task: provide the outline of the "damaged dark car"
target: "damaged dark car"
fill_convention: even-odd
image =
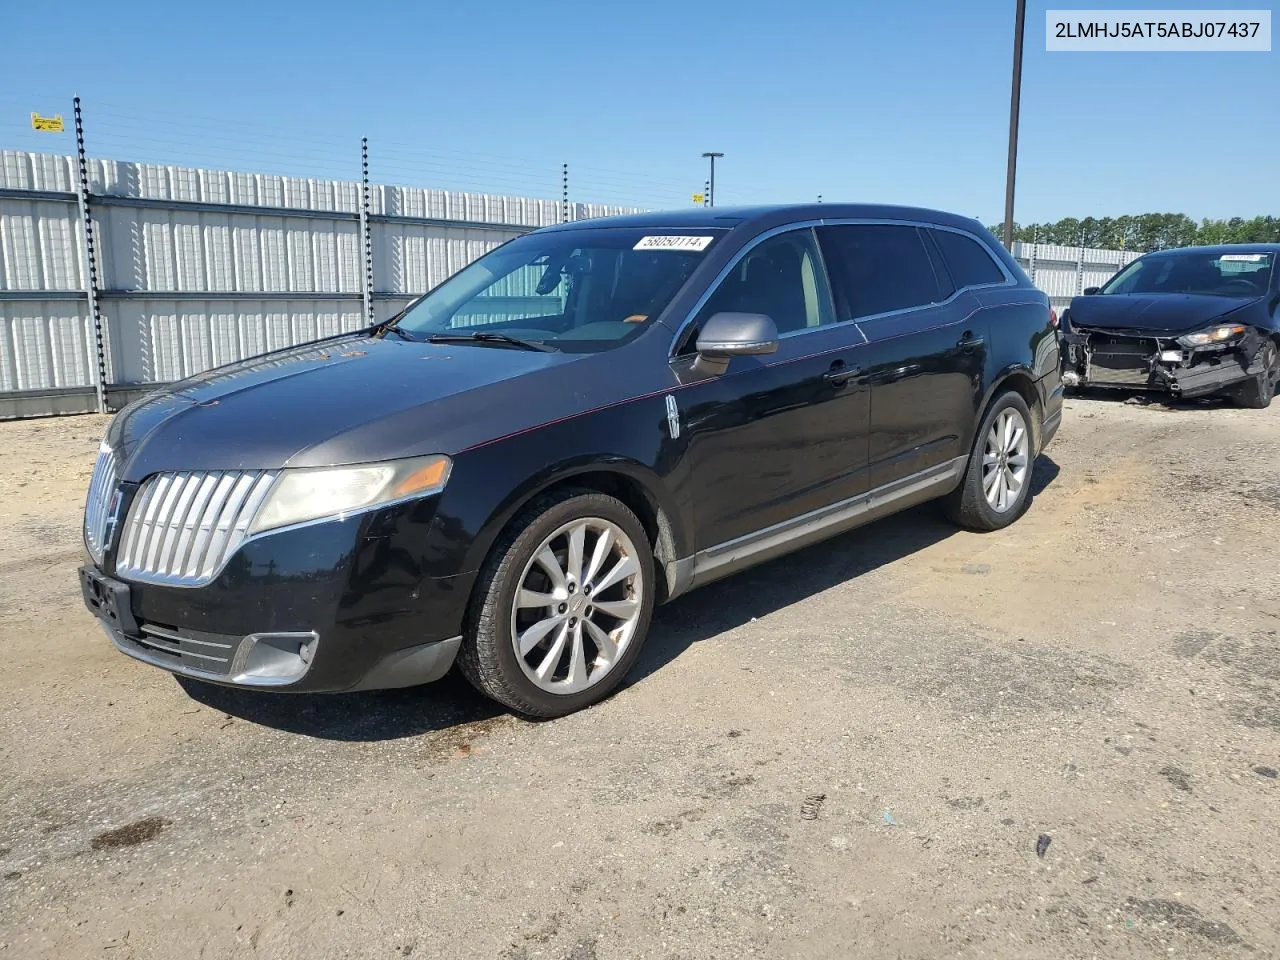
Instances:
[[[1148,254],[1126,266],[1100,288],[1089,288],[1073,299],[1061,323],[1062,382],[1066,388],[1104,388],[1165,393],[1179,399],[1221,397],[1248,408],[1269,407],[1280,375],[1280,275],[1280,244],[1251,244],[1177,249]]]

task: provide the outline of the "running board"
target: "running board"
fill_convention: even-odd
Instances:
[[[864,493],[706,549],[667,565],[668,599],[739,571],[874,521],[888,515],[951,492],[963,476],[969,458],[959,457]]]

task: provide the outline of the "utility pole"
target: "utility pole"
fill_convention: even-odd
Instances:
[[[1016,5],[1012,83],[1010,109],[1010,124],[1003,237],[1006,247],[1012,251],[1014,214],[1014,201],[1018,135],[1023,46],[1025,18],[1025,0],[1017,0]]]
[[[715,160],[724,156],[723,152],[703,152],[702,157],[710,159],[710,176],[708,182],[708,206],[714,206],[715,174]]]
[[[710,192],[710,180],[704,181],[703,200],[703,206],[707,206]]]

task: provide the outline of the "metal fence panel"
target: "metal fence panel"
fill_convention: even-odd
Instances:
[[[87,164],[109,389],[169,382],[235,360],[363,326],[364,258],[360,235],[361,185],[356,183],[90,159]],[[78,175],[76,158],[0,150],[0,417],[86,409],[98,365],[87,296],[83,228],[77,206]],[[376,318],[381,319],[503,241],[562,218],[560,201],[401,187],[373,187],[370,200]],[[575,204],[574,218],[624,213],[623,207]]]
[[[365,263],[361,236],[362,186],[358,183],[90,159],[87,168],[97,253],[100,310],[104,316],[108,399],[121,402],[153,386],[260,353],[364,327]],[[93,409],[97,355],[87,295],[84,232],[77,203],[77,158],[0,150],[0,418]],[[381,320],[492,248],[531,229],[560,222],[616,215],[634,208],[556,200],[403,187],[370,186],[369,219],[372,247],[374,317]],[[1080,288],[1101,283],[1136,253],[1016,243],[1014,254],[1060,310]],[[495,293],[495,312],[531,292],[523,276]]]
[[[0,300],[0,392],[50,392],[67,387],[92,387],[93,377],[89,362],[91,334],[86,301],[25,299],[17,301]]]
[[[1101,285],[1123,267],[1141,255],[1133,251],[1073,247],[1064,245],[1015,242],[1013,252],[1015,257],[1039,289],[1049,295],[1052,303],[1059,313],[1068,305],[1071,299],[1088,287]]]

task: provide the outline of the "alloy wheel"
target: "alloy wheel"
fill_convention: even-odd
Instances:
[[[582,518],[564,524],[543,541],[525,567],[512,605],[510,634],[517,660],[526,676],[543,691],[562,695],[578,693],[598,683],[614,668],[633,639],[643,608],[645,583],[635,544],[619,526],[603,518]]]
[[[983,492],[989,506],[998,513],[1004,513],[1014,508],[1020,501],[1020,494],[1027,481],[1030,469],[1029,434],[1025,420],[1017,409],[1010,407],[1001,411],[992,424],[987,436],[982,465]]]

